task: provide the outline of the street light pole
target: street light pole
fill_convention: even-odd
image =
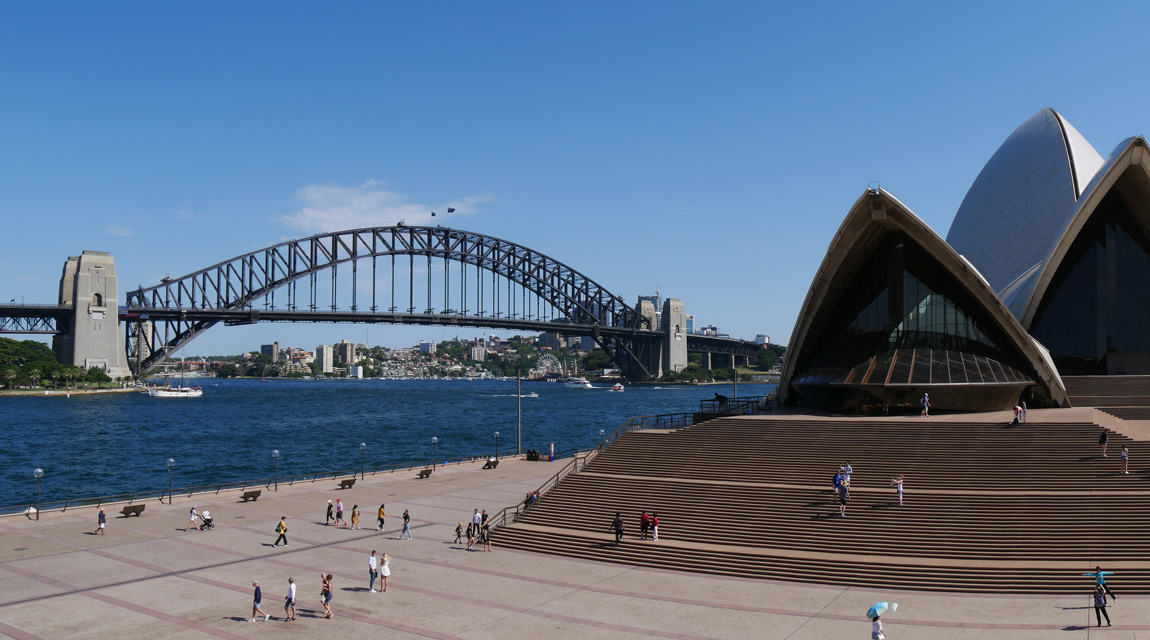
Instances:
[[[274,490],[278,492],[278,461],[279,453],[278,449],[273,449],[272,455],[274,463]]]
[[[522,439],[522,398],[521,387],[522,379],[520,366],[517,362],[517,451],[516,456],[521,455]]]
[[[169,505],[173,504],[172,503],[172,494],[173,490],[172,477],[172,471],[175,463],[173,458],[169,458],[167,461],[167,465],[169,472]]]
[[[600,439],[599,448],[601,452],[604,446],[604,441],[605,431],[602,429],[599,430]]]
[[[432,468],[434,469],[436,465],[436,446],[438,441],[437,437],[433,436],[431,440],[433,447],[433,453],[432,464],[433,462]]]
[[[499,458],[498,441],[500,433],[497,431],[494,432],[495,444],[495,457],[497,461]]]
[[[361,476],[360,480],[363,481],[364,477],[365,459],[365,452],[366,444],[362,442],[360,446],[361,448]]]
[[[40,509],[40,479],[43,475],[43,471],[41,468],[37,468],[32,472],[36,480],[36,520],[39,521]]]

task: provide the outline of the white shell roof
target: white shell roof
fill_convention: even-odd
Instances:
[[[1104,164],[1103,159],[1082,135],[1052,109],[1042,109],[1015,130],[989,160],[967,193],[947,235],[947,243],[971,262],[999,294],[1015,316],[1021,318],[1037,282],[1037,277],[1077,212],[1079,199]]]

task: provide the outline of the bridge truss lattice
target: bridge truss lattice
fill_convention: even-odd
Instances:
[[[447,228],[395,226],[326,233],[286,242],[227,260],[179,278],[165,278],[159,285],[128,292],[122,313],[129,361],[139,375],[147,372],[198,335],[218,323],[236,325],[263,322],[339,322],[447,325],[557,332],[592,336],[629,379],[646,379],[661,333],[624,301],[575,269],[525,246],[481,234]]]

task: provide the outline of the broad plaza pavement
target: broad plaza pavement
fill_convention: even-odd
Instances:
[[[974,596],[885,591],[718,577],[552,557],[500,548],[496,531],[493,553],[471,552],[453,542],[455,525],[480,507],[492,514],[517,501],[557,471],[562,464],[506,459],[494,470],[481,470],[481,462],[438,469],[430,479],[416,480],[414,471],[369,477],[344,491],[331,479],[264,492],[257,502],[239,503],[239,491],[181,499],[170,505],[149,501],[142,517],[121,518],[118,506],[109,507],[107,535],[96,536],[96,508],[43,513],[39,522],[20,516],[0,519],[0,637],[9,638],[254,638],[375,637],[398,638],[754,638],[803,640],[869,638],[870,624],[862,615],[875,601],[898,601],[899,610],[883,617],[890,638],[941,639],[1150,638],[1150,598],[1122,595],[1120,574],[1111,580],[1120,600],[1109,611],[1115,627],[1094,629],[1089,579],[1084,578],[1082,596]],[[362,509],[361,531],[323,526],[326,501],[338,497]],[[368,593],[366,563],[372,548],[393,557],[388,592]],[[183,532],[190,505],[211,511],[217,525],[215,531]],[[334,573],[333,619],[324,619],[319,603],[320,573]],[[253,580],[260,580],[270,621],[249,623]],[[298,583],[298,621],[284,622],[282,606],[289,575]],[[288,516],[290,547],[272,548],[279,516]],[[660,543],[627,540],[624,544],[676,545],[673,522],[663,522]],[[404,508],[412,513],[414,540],[397,541]],[[375,531],[375,512],[385,502],[388,515],[384,535]],[[681,544],[684,567],[692,564],[691,546]],[[605,521],[602,538],[612,539]]]

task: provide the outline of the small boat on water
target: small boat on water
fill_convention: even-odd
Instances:
[[[539,397],[538,393],[534,392],[529,392],[531,393],[521,395],[520,397],[527,398],[537,398]]]
[[[184,387],[154,387],[147,390],[148,395],[152,397],[165,398],[190,398],[201,397],[203,393],[202,387]]]
[[[569,378],[564,382],[564,386],[568,388],[584,388],[589,389],[594,387],[584,378]]]
[[[619,392],[625,391],[624,390],[624,386],[620,383],[615,383],[610,389],[610,391]]]

